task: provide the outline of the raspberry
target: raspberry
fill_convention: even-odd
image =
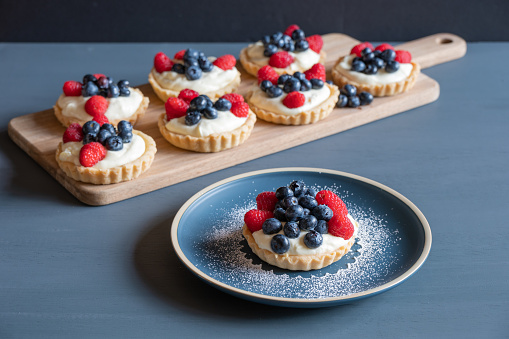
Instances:
[[[284,35],[287,35],[291,37],[293,32],[294,31],[301,28],[298,25],[294,24],[293,24],[289,26],[288,27],[284,32]]]
[[[182,60],[186,51],[187,50],[182,50],[178,52],[174,55],[174,59],[181,60]]]
[[[257,73],[258,80],[258,84],[265,80],[269,80],[273,85],[277,85],[277,83],[279,76],[277,72],[271,67],[271,66],[267,65],[259,69]]]
[[[99,114],[99,115],[94,116],[93,121],[96,121],[101,126],[106,123],[107,125],[109,122],[109,121],[107,117],[103,114]]]
[[[379,45],[374,49],[381,52],[383,52],[385,50],[389,49],[394,50],[394,47],[391,45],[387,43],[383,43]]]
[[[354,232],[354,227],[352,223],[349,218],[345,215],[334,215],[328,222],[328,233],[334,236],[343,238],[343,239],[347,240],[351,238]]]
[[[92,142],[85,145],[81,148],[79,156],[80,164],[85,167],[91,167],[93,166],[105,158],[107,151],[101,143],[97,142]]]
[[[234,102],[236,103],[232,103],[232,106],[230,110],[235,116],[240,117],[247,117],[249,113],[249,106],[247,103],[243,102]]]
[[[224,70],[229,70],[235,67],[236,61],[235,57],[232,55],[225,55],[218,57],[212,64]]]
[[[351,54],[355,54],[359,57],[363,56],[361,54],[361,53],[364,48],[368,47],[372,50],[374,49],[372,44],[368,42],[363,42],[353,47],[350,53]]]
[[[306,38],[307,42],[308,41],[310,49],[319,54],[323,46],[323,40],[321,36],[319,35],[313,35]]]
[[[164,53],[160,52],[155,55],[154,60],[154,66],[157,72],[160,73],[167,71],[169,71],[172,69],[173,63]]]
[[[185,101],[181,99],[173,97],[170,97],[165,104],[166,115],[168,121],[172,119],[181,117],[186,115],[186,112],[189,107],[189,104]]]
[[[71,142],[79,142],[83,140],[83,134],[81,125],[77,123],[74,123],[67,127],[67,128],[63,135],[63,141],[64,143]]]
[[[230,93],[222,96],[221,98],[225,99],[231,102],[232,104],[238,102],[244,102],[244,100],[243,96],[237,93]]]
[[[63,91],[66,96],[81,96],[82,92],[82,85],[80,82],[74,81],[68,81],[64,83],[63,87]]]
[[[262,229],[262,226],[265,220],[273,217],[273,213],[270,211],[256,210],[254,209],[247,212],[244,217],[244,221],[246,225],[251,232],[255,232]]]
[[[94,95],[86,102],[84,107],[86,112],[87,113],[92,116],[100,115],[104,115],[108,109],[109,103],[104,97],[98,95]]]
[[[293,91],[295,92],[290,92],[282,101],[285,106],[289,108],[297,108],[303,106],[306,100],[304,94],[300,93],[301,92]]]
[[[293,63],[294,59],[288,52],[284,51],[279,51],[271,56],[269,60],[269,65],[275,67],[280,68],[284,68],[288,67],[291,63]]]
[[[263,192],[261,193],[256,197],[257,207],[259,210],[272,211],[275,209],[275,206],[278,201],[276,197],[275,192],[269,191],[267,192]]]
[[[410,63],[412,59],[410,52],[403,50],[397,50],[395,51],[396,55],[395,60],[396,61],[400,63]]]
[[[187,103],[189,104],[191,101],[193,99],[199,96],[199,93],[193,90],[189,89],[184,89],[179,93],[178,98],[183,100]]]
[[[348,213],[346,206],[342,200],[333,192],[328,190],[322,190],[316,194],[315,198],[318,203],[327,205],[333,211],[334,215],[347,215]]]
[[[303,73],[305,74],[307,80],[310,80],[314,78],[319,79],[325,82],[326,80],[326,73],[325,68],[323,64],[318,63],[314,65],[311,68]]]
[[[103,74],[99,73],[95,74],[93,74],[96,78],[97,79],[101,78],[102,77],[106,78],[107,77]]]

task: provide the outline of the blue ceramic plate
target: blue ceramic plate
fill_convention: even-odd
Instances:
[[[413,203],[397,192],[379,183],[359,176],[333,170],[309,168],[280,168],[252,172],[225,179],[198,192],[181,207],[173,222],[171,233],[173,246],[181,261],[197,276],[213,286],[238,297],[257,302],[274,305],[292,307],[323,307],[348,303],[386,291],[398,285],[417,271],[427,258],[431,245],[431,230],[425,217]],[[307,186],[335,191],[345,202],[350,213],[360,224],[356,242],[348,254],[334,264],[319,270],[304,272],[283,270],[263,262],[251,251],[241,233],[244,212],[256,207],[255,197],[262,191],[273,191],[279,187],[287,185],[294,180],[303,180]]]

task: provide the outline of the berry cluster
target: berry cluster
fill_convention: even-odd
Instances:
[[[122,80],[115,84],[113,83],[113,79],[102,74],[88,74],[83,77],[82,83],[75,81],[68,81],[64,83],[63,91],[66,96],[79,96],[88,97],[96,95],[99,95],[106,98],[115,98],[121,96],[125,97],[130,96],[129,83],[127,80]]]
[[[307,188],[302,181],[294,181],[288,186],[279,187],[275,192],[262,192],[256,197],[257,208],[247,212],[244,217],[245,224],[252,233],[263,229],[263,234],[274,235],[271,240],[271,249],[278,254],[284,254],[290,249],[290,239],[299,238],[303,232],[303,242],[309,248],[317,248],[323,244],[323,234],[329,233],[334,236],[350,239],[354,232],[354,228],[347,216],[348,212],[344,203],[337,195],[325,189],[317,193],[313,188]]]
[[[408,51],[400,50],[394,50],[394,47],[386,43],[379,45],[375,48],[368,41],[354,46],[350,54],[354,54],[357,56],[352,60],[351,69],[352,71],[359,72],[370,75],[377,74],[379,70],[383,69],[388,73],[393,73],[399,70],[400,66],[400,63],[407,63],[411,62],[411,56]]]
[[[302,52],[311,49],[317,53],[319,53],[323,45],[323,41],[320,35],[314,35],[306,38],[304,31],[300,29],[300,27],[296,25],[290,25],[285,31],[284,33],[280,32],[276,32],[275,34],[263,36],[261,40],[264,46],[264,55],[267,57],[271,57],[281,49],[286,52]]]
[[[374,98],[372,94],[368,92],[363,92],[357,93],[357,90],[355,86],[349,84],[345,84],[342,89],[341,87],[339,98],[337,104],[336,102],[336,107],[341,108],[348,106],[349,107],[355,108],[361,105],[367,105],[371,104]]]

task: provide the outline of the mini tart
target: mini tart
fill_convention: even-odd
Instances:
[[[253,91],[249,91],[246,96],[246,100],[250,106],[251,109],[260,119],[277,124],[290,125],[301,125],[315,123],[327,117],[333,110],[338,100],[339,94],[339,90],[337,86],[324,83],[324,86],[328,86],[330,91],[329,97],[322,103],[311,110],[302,112],[294,115],[290,115],[280,114],[276,112],[267,111],[259,108],[250,102],[250,99],[253,94]]]
[[[264,261],[272,265],[285,269],[297,271],[306,271],[320,269],[329,265],[337,261],[347,253],[355,242],[355,237],[352,236],[346,245],[340,247],[333,252],[309,255],[299,255],[277,254],[268,250],[259,248],[251,232],[244,223],[242,230],[243,235],[247,241],[249,246],[258,257]]]
[[[251,62],[249,57],[247,53],[248,46],[241,50],[240,57],[239,56],[240,61],[246,72],[256,77],[259,69],[262,67],[264,67],[252,62]],[[291,70],[289,67],[285,68],[278,68],[271,66],[279,75],[286,74],[292,74],[297,71],[302,72],[306,71],[308,69],[301,69]],[[318,63],[325,64],[326,54],[322,49],[320,52],[320,58]]]
[[[148,80],[157,96],[165,103],[170,97],[178,97],[180,91],[166,89],[160,86],[156,79],[153,75],[153,72],[156,72],[155,68],[152,68],[151,72],[149,73]],[[199,93],[209,96],[212,100],[216,100],[222,96],[226,94],[234,92],[239,86],[241,81],[241,77],[240,72],[237,71],[237,73],[234,79],[224,87],[218,90],[210,92],[201,92]],[[195,81],[200,81],[199,79]]]
[[[144,96],[140,90],[136,88],[130,88],[137,92],[144,97],[135,113],[128,118],[120,119],[115,119],[109,120],[110,123],[116,126],[121,120],[125,120],[129,122],[134,126],[137,121],[144,115],[149,105],[149,98]],[[66,127],[74,123],[78,123],[81,125],[93,119],[91,115],[89,120],[81,120],[74,117],[68,117],[63,115],[62,108],[58,106],[58,101],[54,106],[54,112],[57,119]]]
[[[367,84],[361,83],[350,77],[349,71],[341,67],[340,64],[345,57],[341,57],[336,63],[331,72],[332,74],[333,82],[341,88],[346,84],[350,84],[356,87],[358,92],[366,91],[377,97],[390,96],[402,93],[408,91],[413,87],[420,72],[420,65],[414,62],[411,62],[412,66],[412,70],[409,76],[405,79],[400,81],[387,84]]]
[[[232,148],[241,144],[249,137],[256,121],[256,115],[250,111],[246,121],[239,127],[231,131],[219,133],[215,133],[204,137],[196,137],[172,132],[167,129],[166,126],[167,121],[165,113],[161,114],[158,120],[159,129],[164,138],[174,146],[184,149],[197,152],[217,152],[231,148]]]
[[[63,141],[58,146],[56,152],[56,160],[59,166],[66,175],[78,181],[94,184],[112,184],[131,180],[136,178],[150,167],[157,151],[155,141],[148,135],[136,130],[133,130],[133,134],[140,136],[145,141],[145,152],[137,159],[121,166],[114,167],[107,169],[99,169],[91,167],[78,166],[71,162],[62,161],[58,158],[62,150]]]

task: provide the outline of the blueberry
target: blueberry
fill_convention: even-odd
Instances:
[[[314,198],[315,198],[317,193],[315,189],[311,188],[308,188],[306,193],[305,194],[313,197]]]
[[[120,91],[117,85],[111,83],[107,90],[108,99],[109,98],[114,98],[119,97],[120,93]]]
[[[293,196],[294,194],[292,190],[285,186],[278,188],[275,193],[278,200],[281,200],[289,196]]]
[[[285,42],[285,43],[282,48],[285,51],[290,52],[294,52],[295,50],[295,45],[293,41],[288,41],[290,42]]]
[[[87,144],[92,142],[96,142],[97,140],[97,134],[93,133],[87,133],[89,134],[84,134],[83,140],[83,144]]]
[[[333,214],[333,211],[326,205],[319,205],[317,206],[311,210],[311,215],[315,216],[318,220],[324,220],[328,221],[332,218]]]
[[[286,253],[289,249],[290,247],[290,243],[288,238],[284,235],[280,234],[276,234],[271,240],[271,248],[273,252],[278,254],[282,254]]]
[[[296,221],[303,217],[303,212],[304,214],[303,208],[299,205],[292,205],[287,208],[285,212],[285,216],[288,221]]]
[[[299,91],[301,86],[301,84],[299,80],[295,78],[291,77],[284,83],[284,87],[283,88],[284,92],[289,93],[295,91]]]
[[[121,88],[125,88],[129,87],[130,84],[128,80],[120,80],[117,84],[118,87]]]
[[[295,42],[295,50],[300,52],[301,51],[305,51],[309,49],[309,45],[308,41],[304,40],[299,40]]]
[[[293,75],[293,77],[301,81],[304,80],[306,80],[306,77],[304,73],[299,72],[295,72]]]
[[[362,92],[357,96],[359,96],[360,104],[361,105],[368,105],[372,103],[373,99],[374,99],[372,94],[368,92]]]
[[[281,221],[286,221],[285,210],[283,208],[279,207],[280,208],[276,208],[273,213],[275,218]]]
[[[191,100],[190,104],[189,105],[189,110],[192,111],[202,111],[207,105],[207,100],[206,98],[202,96],[198,96]]]
[[[175,63],[172,67],[172,71],[177,73],[180,74],[185,74],[186,70],[184,65],[179,63]]]
[[[335,106],[339,108],[346,107],[348,103],[348,97],[345,95],[340,93],[339,98]]]
[[[361,60],[355,60],[357,61],[353,61],[351,65],[351,71],[360,72],[364,71],[365,67],[366,69],[366,64]]]
[[[396,54],[394,50],[390,49],[386,49],[380,54],[380,58],[387,62],[395,60]]]
[[[373,51],[368,47],[364,48],[361,52],[361,56],[363,57],[367,55],[372,53]]]
[[[277,32],[271,36],[271,41],[275,43],[276,43],[280,40],[282,39],[283,35],[283,33],[281,32]]]
[[[306,79],[299,81],[301,82],[301,86],[300,91],[304,92],[305,91],[309,91],[312,87],[312,85],[310,81]]]
[[[185,71],[185,75],[188,80],[196,80],[202,77],[202,70],[197,66],[190,66],[192,67],[187,67]]]
[[[278,79],[278,85],[284,85],[286,81],[292,77],[291,75],[287,74],[282,74],[284,75],[280,75]]]
[[[388,61],[385,67],[385,71],[388,73],[393,73],[399,70],[400,66],[400,63],[396,61]]]
[[[372,53],[369,53],[365,55],[363,55],[362,60],[363,61],[366,63],[368,63],[375,59],[375,57],[374,53],[370,52]]]
[[[278,51],[278,47],[276,45],[272,44],[267,44],[264,50],[264,56],[269,57],[276,53]]]
[[[292,32],[292,36],[291,36],[293,40],[301,40],[305,38],[305,34],[303,30],[299,29],[297,29]]]
[[[303,216],[306,216],[310,214],[310,210],[306,208],[303,208]]]
[[[315,198],[309,195],[304,195],[299,198],[299,205],[300,205],[304,208],[311,210],[317,206],[318,206],[318,203]]]
[[[272,87],[271,87],[266,91],[267,95],[271,98],[275,98],[280,96],[283,94],[283,90],[280,87],[274,86]]]
[[[375,57],[372,62],[372,64],[376,66],[379,69],[383,68],[385,65],[385,61],[380,58]]]
[[[327,80],[326,83],[330,85],[334,85],[333,81],[329,80]]]
[[[208,119],[215,119],[218,117],[218,113],[216,109],[212,107],[206,107],[202,112],[203,116]]]
[[[302,230],[310,230],[314,229],[317,225],[318,221],[316,217],[312,215],[306,215],[308,216],[303,216],[299,221],[299,228]]]
[[[266,234],[273,234],[277,233],[282,230],[282,225],[280,221],[278,219],[274,218],[269,218],[264,221],[264,222],[262,226],[263,233]]]
[[[120,86],[119,91],[120,96],[126,97],[130,96],[130,90],[126,87],[121,87]]]
[[[89,82],[96,82],[97,80],[97,79],[94,75],[90,74],[86,74],[83,78],[83,82],[82,80],[83,85],[87,84]]]
[[[226,99],[222,98],[220,98],[214,103],[214,107],[219,111],[228,111],[230,110],[232,106],[231,102]]]
[[[101,126],[97,122],[92,120],[93,121],[88,121],[83,125],[82,130],[83,134],[98,134]]]
[[[184,60],[189,59],[198,59],[200,54],[197,50],[189,48],[189,50],[188,48],[184,54],[183,58]]]
[[[295,180],[290,183],[289,188],[293,191],[295,196],[300,196],[305,188],[305,185],[303,181],[299,180]]]
[[[317,248],[321,246],[323,242],[323,238],[321,234],[317,231],[311,230],[305,235],[303,240],[305,245],[309,248],[313,248],[311,249]]]
[[[263,80],[260,84],[260,88],[265,92],[268,89],[272,87],[273,87],[273,85],[271,81],[267,80]]]
[[[122,150],[123,146],[122,138],[118,136],[112,136],[106,140],[105,145],[106,149],[113,151],[117,151]]]
[[[315,228],[314,229],[315,231],[320,233],[323,234],[327,234],[328,232],[328,225],[327,221],[323,220],[319,220]]]
[[[193,58],[189,58],[184,60],[184,66],[187,68],[194,66],[199,67],[199,64],[197,59]]]
[[[351,96],[353,97],[349,97],[348,102],[348,106],[354,108],[360,106],[360,100],[358,96]]]
[[[106,77],[108,81],[109,84],[111,85],[113,82],[113,78],[111,77]]]
[[[112,124],[106,123],[100,127],[100,130],[106,130],[112,135],[116,135],[117,133],[115,128]]]
[[[108,90],[104,89],[106,90],[100,90],[98,94],[99,95],[105,98],[108,98]]]
[[[285,41],[282,39],[278,40],[276,43],[275,41],[275,45],[279,48],[283,48],[285,44]]]
[[[206,60],[199,60],[199,65],[200,69],[204,72],[208,72],[212,71],[212,70],[214,66],[208,59],[204,59]]]
[[[293,239],[294,238],[298,238],[301,232],[299,227],[297,223],[295,222],[288,222],[284,225],[283,230],[284,234],[289,238]]]
[[[97,141],[104,145],[104,144],[106,140],[107,139],[113,135],[109,131],[105,129],[101,129],[97,135]]]
[[[265,45],[269,44],[271,39],[272,38],[268,35],[264,35],[261,39],[261,42]]]
[[[380,57],[381,53],[379,50],[374,50],[373,52],[375,56],[376,57]]]
[[[281,204],[284,209],[288,209],[288,207],[296,205],[298,205],[298,199],[294,196],[288,196],[281,200]]]
[[[309,80],[312,86],[312,89],[321,89],[324,85],[324,84],[323,80],[314,78]]]
[[[185,124],[189,126],[195,125],[199,123],[201,119],[201,115],[199,111],[188,111],[185,117]]]
[[[345,84],[341,90],[341,93],[349,97],[352,96],[356,95],[357,91],[356,87],[352,85],[348,84]]]
[[[107,78],[105,77],[100,77],[97,81],[96,83],[100,90],[101,89],[106,89],[108,88],[110,84]]]
[[[118,136],[121,138],[123,143],[130,143],[132,141],[133,135],[132,131],[128,131],[124,130],[120,132]]]
[[[125,120],[121,120],[117,125],[117,128],[119,132],[126,131],[132,131],[133,128],[131,123]]]
[[[378,67],[372,64],[368,64],[367,63],[366,68],[364,71],[365,74],[372,75],[377,73],[378,71]]]
[[[84,97],[88,97],[96,95],[99,93],[99,89],[95,83],[91,81],[83,85],[82,90],[82,96]]]

